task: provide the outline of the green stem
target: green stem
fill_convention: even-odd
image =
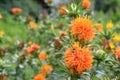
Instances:
[[[94,80],[95,74],[96,76],[96,71],[98,67],[100,62],[97,62],[97,64],[94,70],[94,71],[91,76],[91,80]]]
[[[72,75],[71,78],[71,80],[77,80],[77,79],[76,75]]]

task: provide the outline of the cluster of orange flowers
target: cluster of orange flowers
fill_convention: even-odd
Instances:
[[[81,18],[76,18],[71,24],[71,28],[72,26],[71,31],[72,35],[74,35],[74,37],[78,37],[78,39],[84,41],[88,41],[93,38],[94,38],[95,34],[95,31],[92,23],[91,20],[90,20],[86,17],[81,17],[83,18],[79,17]]]
[[[41,72],[38,74],[34,76],[34,80],[45,80],[45,78],[48,72],[52,71],[53,69],[53,67],[52,66],[47,64],[43,64],[41,68]],[[38,57],[39,57],[40,60],[46,60],[48,58],[46,52],[41,52]]]
[[[35,74],[34,80],[45,80],[45,79],[47,72],[49,72],[53,70],[52,66],[48,65],[49,64],[44,64],[41,69],[41,73],[40,73],[36,75]]]
[[[23,12],[22,11],[22,9],[20,8],[12,8],[11,12],[14,14],[19,13]]]
[[[81,18],[76,18],[71,24],[71,33],[76,39],[77,37],[78,42],[74,42],[64,53],[65,58],[65,62],[67,65],[67,66],[70,70],[73,75],[75,73],[80,74],[84,71],[91,69],[93,61],[93,57],[90,50],[88,48],[84,47],[85,45],[83,42],[81,47],[80,42],[81,41],[86,42],[93,38],[94,38],[95,34],[94,28],[92,23],[91,20],[90,20],[86,17],[79,17]]]
[[[37,44],[34,43],[30,45],[26,50],[26,52],[30,54],[39,49],[40,49],[40,46]]]
[[[65,58],[66,63],[68,67],[71,71],[72,73],[76,73],[80,74],[84,71],[89,70],[92,66],[93,58],[91,54],[91,51],[88,51],[90,50],[84,47],[81,47],[79,44],[79,42],[75,42],[69,47],[71,48],[69,48],[64,52]]]
[[[91,5],[91,2],[88,0],[82,0],[82,7],[85,8],[89,9]]]

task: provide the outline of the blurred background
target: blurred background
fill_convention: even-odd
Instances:
[[[0,0],[0,12],[4,13],[4,15],[7,14],[11,14],[11,9],[14,7],[18,7],[22,9],[23,11],[22,15],[29,15],[33,16],[37,21],[38,19],[38,17],[41,12],[48,12],[46,13],[50,14],[56,10],[52,10],[57,6],[60,4],[70,4],[71,2],[75,2],[79,3],[82,1],[80,0]],[[120,6],[120,0],[91,0],[92,4],[92,7],[91,7],[94,12],[96,13],[96,12],[100,14],[98,15],[102,14],[106,14],[104,15],[109,17],[107,18],[113,19],[111,20],[116,21],[120,20],[120,13],[119,15],[120,9],[119,10]]]

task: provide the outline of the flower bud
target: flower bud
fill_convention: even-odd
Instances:
[[[101,50],[97,50],[95,54],[95,58],[98,60],[102,60],[105,59],[106,55],[105,51]]]

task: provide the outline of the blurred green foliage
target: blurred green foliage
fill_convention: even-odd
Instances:
[[[117,21],[120,20],[120,13],[119,15],[120,11],[120,8],[119,10],[120,6],[120,0],[94,0],[95,2],[94,1],[95,5],[94,3],[94,9],[99,12],[99,11],[103,11],[107,17],[111,18],[113,21]]]
[[[21,8],[23,13],[23,15],[28,15],[29,14],[35,17],[38,17],[39,12],[40,8],[40,5],[34,0],[0,0],[0,11],[6,11],[10,13],[12,8],[17,7]]]

